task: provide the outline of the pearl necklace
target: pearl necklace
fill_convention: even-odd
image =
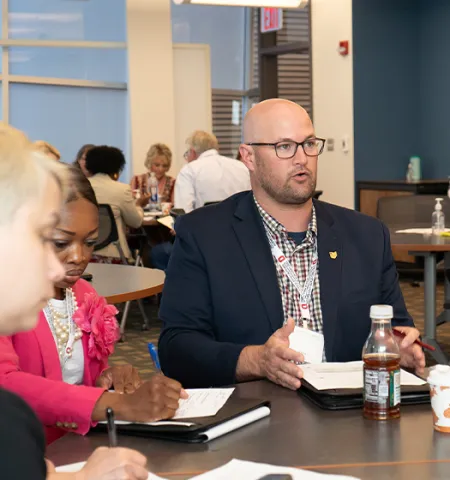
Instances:
[[[72,357],[74,342],[80,340],[83,334],[80,328],[75,323],[73,320],[73,314],[78,308],[76,298],[72,288],[65,289],[65,301],[64,301],[66,312],[62,313],[56,310],[49,300],[44,310],[54,337],[56,341],[58,351],[61,363],[64,364],[67,360],[67,359]]]

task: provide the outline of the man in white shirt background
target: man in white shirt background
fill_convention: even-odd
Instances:
[[[187,213],[203,206],[209,202],[219,202],[237,193],[251,189],[248,169],[241,161],[222,156],[218,152],[218,141],[214,134],[203,131],[195,131],[186,141],[188,149],[183,156],[188,163],[182,168],[177,177],[175,185],[174,200],[175,208],[183,209]],[[172,242],[164,242],[153,247],[151,251],[151,263],[154,268],[166,270],[169,261],[173,246]]]
[[[181,170],[176,178],[174,200],[176,208],[181,208],[187,213],[209,202],[219,202],[238,192],[250,190],[250,180],[248,170],[242,162],[220,155],[218,151],[218,140],[213,134],[203,131],[196,131],[186,140],[187,148],[184,157],[188,163]]]

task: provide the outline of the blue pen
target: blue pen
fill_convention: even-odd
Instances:
[[[158,353],[153,343],[148,343],[148,347],[149,353],[153,361],[155,367],[158,372],[162,371],[161,370]]]

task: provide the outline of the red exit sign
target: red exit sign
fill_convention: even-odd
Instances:
[[[283,13],[282,9],[278,8],[261,8],[261,33],[277,31],[282,29],[283,25]]]

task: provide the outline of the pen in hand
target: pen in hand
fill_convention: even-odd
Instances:
[[[423,342],[417,339],[414,343],[417,344],[423,348],[428,350],[431,351],[435,351],[435,347],[434,347]],[[404,338],[406,335],[398,330],[394,329],[392,330],[394,334],[394,335],[400,338]]]
[[[159,374],[160,371],[161,373],[161,367],[160,365],[158,353],[153,343],[148,343],[148,347],[149,353],[153,361],[155,368]]]
[[[109,443],[109,447],[112,448],[117,447],[118,442],[117,441],[117,433],[114,416],[114,412],[113,412],[112,408],[108,407],[106,410],[107,424]]]

